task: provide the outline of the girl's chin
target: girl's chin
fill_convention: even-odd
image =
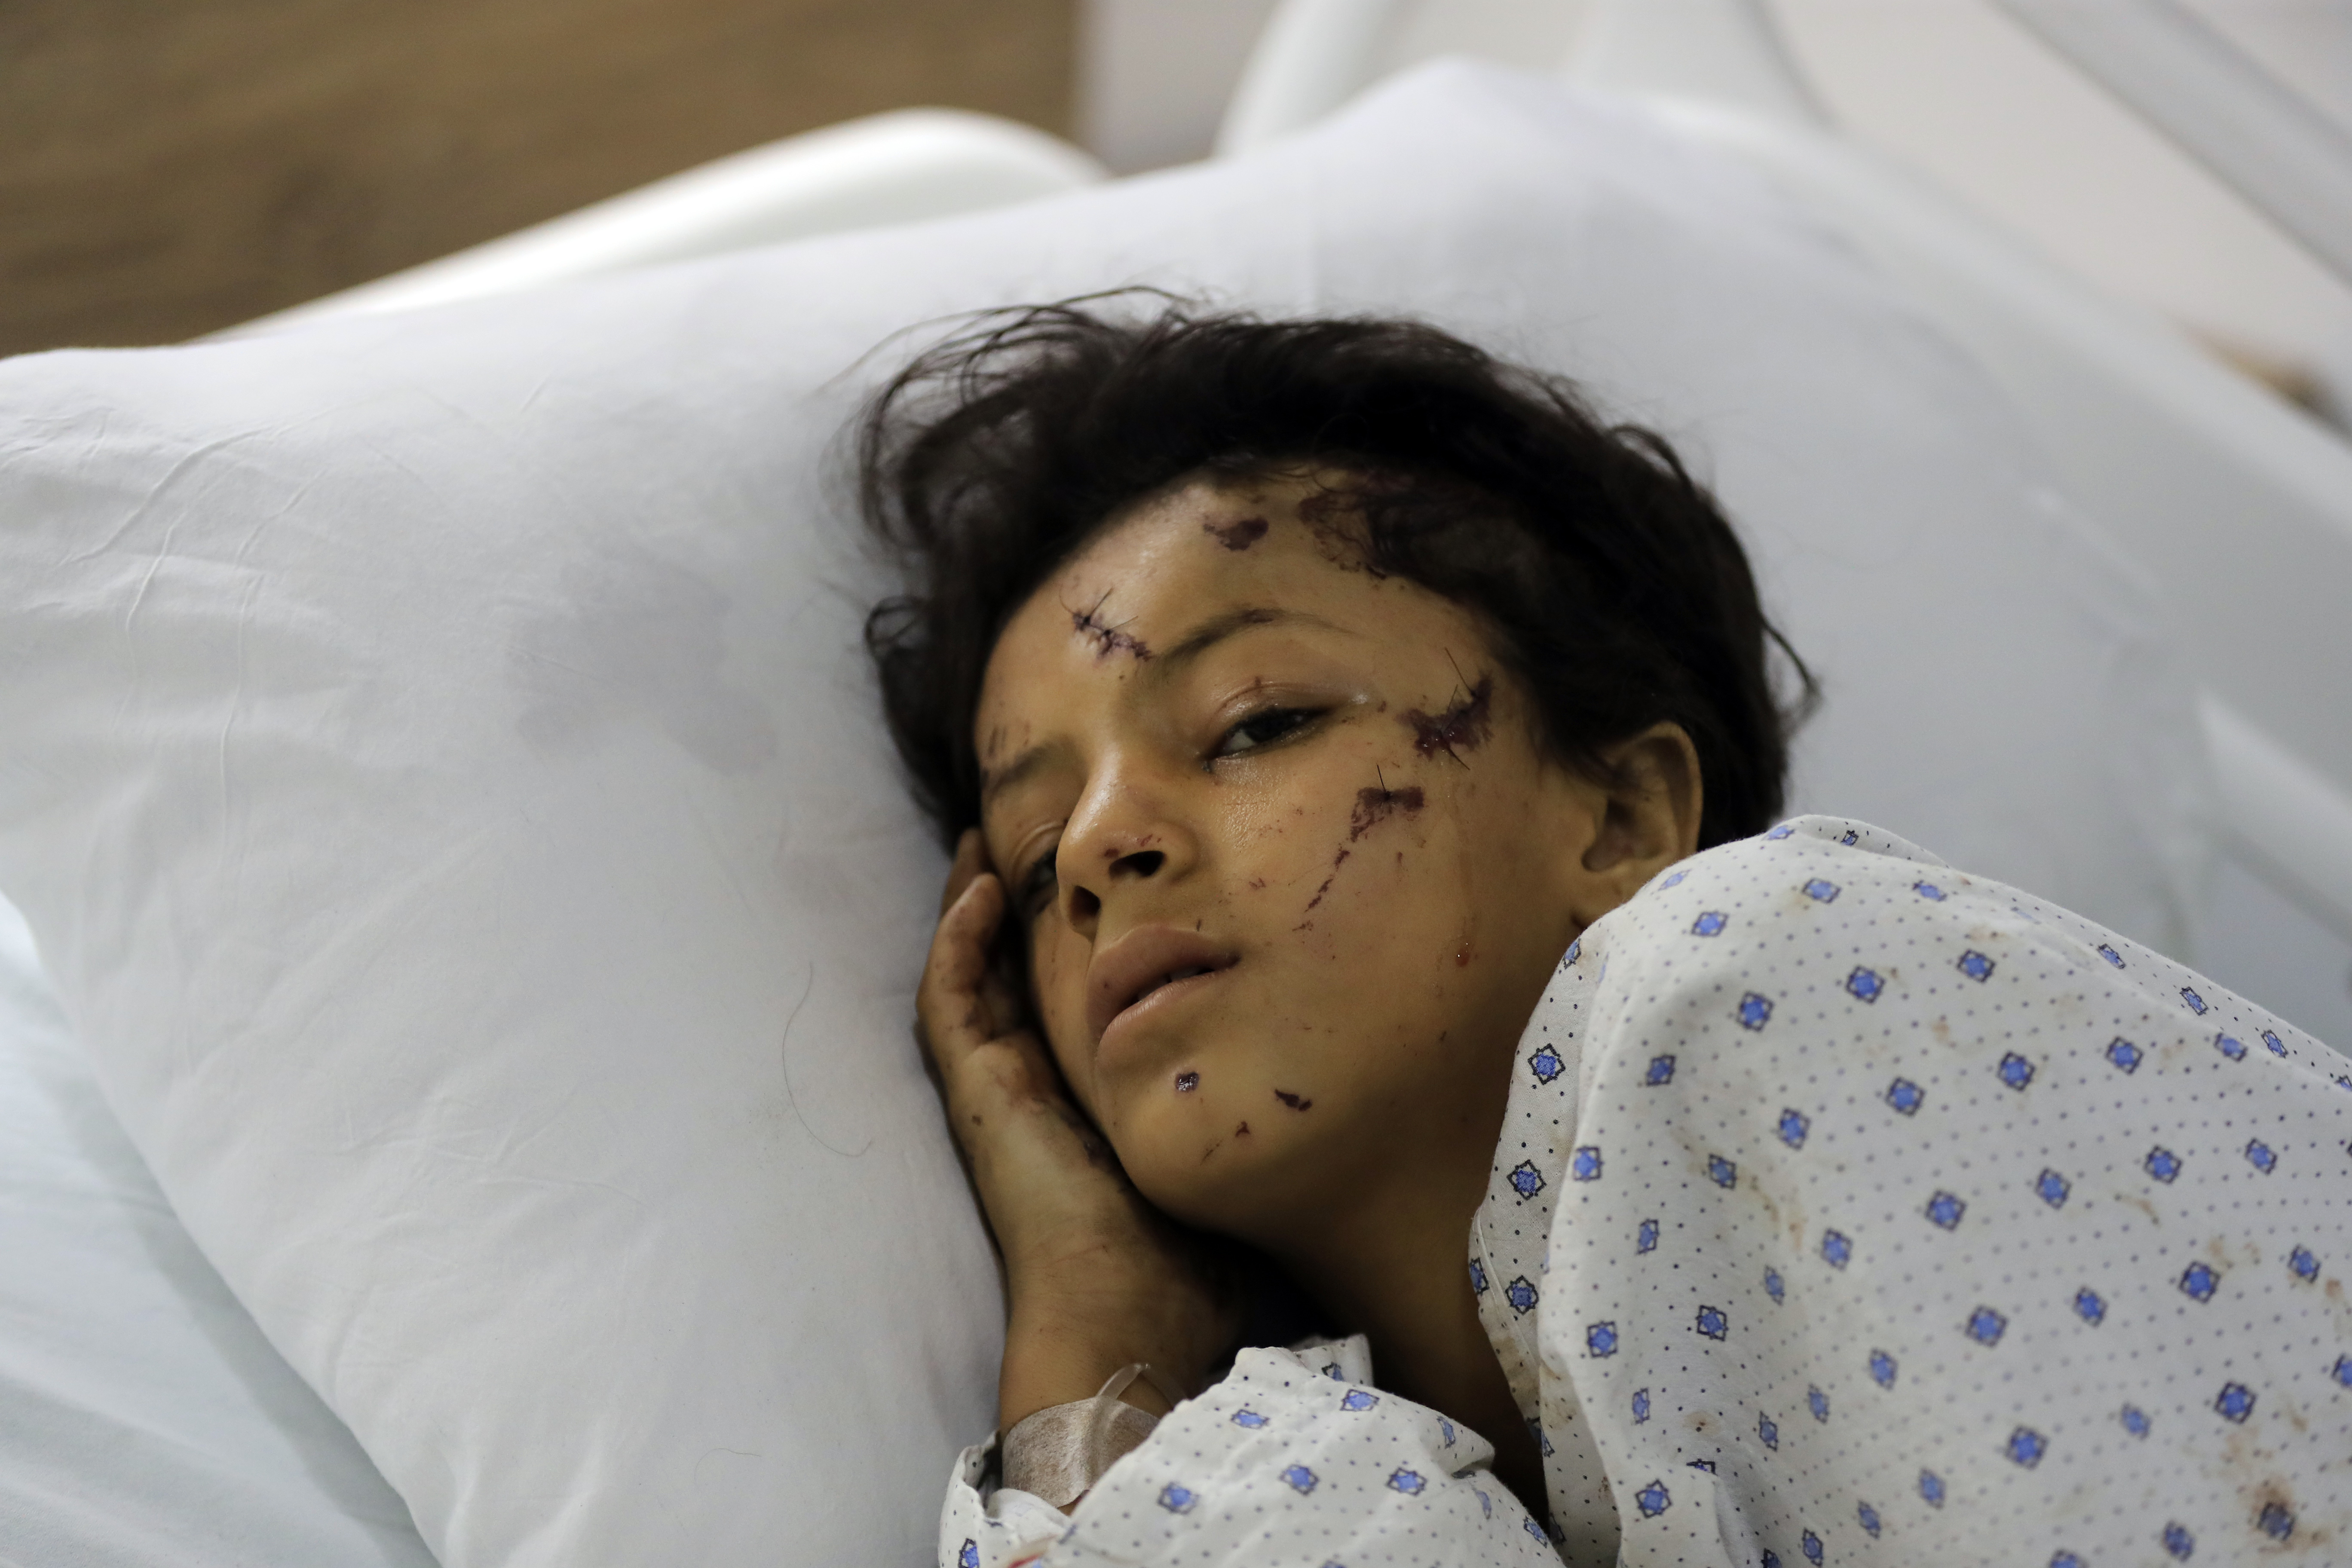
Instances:
[[[1285,1172],[1300,1173],[1301,1138],[1311,1127],[1260,1087],[1249,1096],[1207,1104],[1192,1114],[1170,1114],[1174,1107],[1158,1107],[1160,1114],[1129,1121],[1113,1142],[1138,1189],[1160,1211],[1192,1227],[1242,1238],[1292,1205],[1284,1201]]]

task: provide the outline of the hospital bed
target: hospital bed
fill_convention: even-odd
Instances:
[[[2340,1045],[2352,1030],[2352,709],[2336,688],[2352,658],[2352,453],[2339,437],[2214,362],[2161,324],[2073,279],[1828,125],[1759,5],[1738,0],[1594,0],[1563,51],[1559,68],[1593,88],[1638,99],[1681,133],[1763,172],[1889,274],[2011,395],[2075,500],[2163,590],[2176,641],[2197,672],[2220,808],[2210,827],[2220,860],[2189,959]],[[11,1381],[57,1384],[57,1413],[26,1416],[86,1474],[102,1468],[152,1504],[138,1520],[96,1521],[57,1560],[156,1562],[156,1521],[205,1513],[207,1444],[298,1445],[278,1468],[287,1486],[332,1492],[341,1532],[308,1542],[313,1560],[421,1563],[430,1558],[363,1455],[285,1367],[188,1242],[73,1057],[21,927],[0,921],[0,1055],[10,1076],[15,1146],[38,1164],[36,1202],[6,1204],[18,1254],[34,1267],[87,1273],[89,1289],[146,1294],[155,1342],[111,1383],[75,1371],[121,1350],[83,1342],[69,1313],[16,1327],[6,1359]],[[1104,182],[1099,164],[1050,137],[988,117],[927,110],[879,116],[740,154],[451,258],[233,330],[243,337],[471,300],[789,239],[975,210]],[[1269,25],[1226,118],[1219,154],[1237,157],[1320,120],[1381,78],[1448,46],[1448,5],[1475,11],[1480,47],[1510,54],[1508,6],[1442,0],[1287,0]],[[135,1410],[145,1377],[186,1379],[201,1418],[176,1427],[133,1416],[152,1451],[131,1452],[74,1422],[79,1407]],[[1557,15],[1528,5],[1526,37],[1559,47]],[[2265,994],[2285,969],[2319,977],[2301,999]],[[186,1372],[203,1345],[236,1376]],[[256,1539],[289,1540],[257,1513]],[[67,1194],[80,1207],[63,1213],[40,1194]]]

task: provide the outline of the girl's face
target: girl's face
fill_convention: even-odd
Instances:
[[[1148,1199],[1181,1220],[1246,1238],[1276,1234],[1407,1164],[1463,1170],[1461,1203],[1475,1207],[1502,1114],[1514,1045],[1564,949],[1579,931],[1692,847],[1697,817],[1697,773],[1683,732],[1669,724],[1628,744],[1626,760],[1673,797],[1654,810],[1552,763],[1536,749],[1533,714],[1471,614],[1416,584],[1365,570],[1344,513],[1313,479],[1225,486],[1196,480],[1136,506],[1045,583],[1012,620],[991,657],[976,721],[987,848],[1027,938],[1032,991],[1045,1036],[1067,1081]]]

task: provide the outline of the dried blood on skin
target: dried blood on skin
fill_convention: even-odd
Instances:
[[[1245,551],[1265,536],[1268,530],[1268,523],[1264,518],[1247,518],[1226,524],[1202,523],[1203,531],[1215,539],[1224,549],[1234,552]]]
[[[1304,1111],[1310,1110],[1313,1103],[1311,1100],[1306,1099],[1292,1092],[1277,1089],[1273,1091],[1275,1099],[1294,1110]]]
[[[1351,851],[1342,847],[1333,860],[1333,873],[1327,877],[1303,912],[1310,911],[1321,902],[1336,878],[1336,870],[1349,856]]]
[[[1405,786],[1392,791],[1383,786],[1371,786],[1359,791],[1357,804],[1351,815],[1349,844],[1359,840],[1367,832],[1398,811],[1412,814],[1423,808],[1426,795],[1419,786]],[[1330,870],[1301,913],[1303,917],[1320,905],[1336,880],[1337,871],[1353,853],[1345,844],[1337,848]],[[1303,921],[1295,931],[1311,930],[1311,921]]]
[[[1389,575],[1368,560],[1369,540],[1364,521],[1361,496],[1354,490],[1332,489],[1307,498],[1298,504],[1298,516],[1309,528],[1325,560],[1345,571],[1362,572],[1378,582]]]
[[[1417,709],[1405,712],[1401,719],[1415,734],[1415,749],[1424,756],[1433,757],[1441,752],[1460,763],[1460,751],[1475,750],[1490,733],[1491,677],[1482,677],[1465,700],[1449,704],[1444,712],[1433,717]]]
[[[1108,590],[1091,609],[1069,611],[1075,633],[1094,641],[1098,660],[1119,651],[1129,652],[1139,661],[1150,660],[1153,656],[1147,645],[1129,633],[1100,619],[1098,613],[1108,595]]]
[[[1394,790],[1375,786],[1360,790],[1350,821],[1349,841],[1355,841],[1395,812],[1416,813],[1425,805],[1424,792],[1419,786],[1407,786]]]
[[[1414,813],[1423,808],[1426,795],[1419,786],[1404,786],[1391,791],[1382,784],[1360,789],[1351,817],[1348,843],[1351,844],[1395,812]],[[1339,868],[1349,858],[1352,851],[1343,843],[1336,851],[1330,870],[1301,913],[1303,917],[1319,906],[1334,884]],[[1312,922],[1303,920],[1293,931],[1311,930]]]

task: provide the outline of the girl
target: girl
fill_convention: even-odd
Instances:
[[[890,722],[920,797],[957,851],[918,1006],[947,1108],[1004,1262],[1009,1302],[997,1440],[963,1455],[942,1516],[941,1563],[2134,1563],[2352,1541],[2352,1323],[2335,1269],[2352,1258],[2352,1092],[2326,1049],[2155,953],[1861,823],[1778,816],[1790,730],[1813,685],[1765,616],[1733,530],[1655,437],[1601,426],[1569,388],[1413,323],[1163,315],[1135,324],[1068,305],[1012,313],[919,358],[877,402],[863,430],[864,503],[911,581],[868,625]],[[1267,1349],[1244,1325],[1249,1259],[1269,1259],[1340,1336]]]

